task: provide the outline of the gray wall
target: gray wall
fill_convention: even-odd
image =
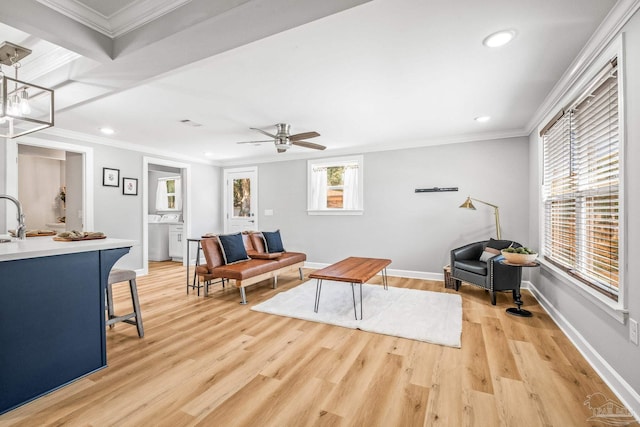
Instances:
[[[141,186],[143,157],[151,154],[125,150],[105,145],[37,133],[32,135],[35,138],[92,147],[94,162],[94,186],[92,190],[94,198],[94,231],[103,231],[108,237],[134,240],[138,243],[132,247],[130,252],[117,263],[118,268],[142,269],[143,256],[142,251],[142,221],[146,219],[146,211],[143,206],[142,192],[148,190]],[[204,233],[221,230],[221,173],[220,168],[205,164],[192,162],[191,168],[193,187],[191,205],[191,224],[193,237]],[[107,187],[102,185],[102,177],[103,167],[120,169],[120,187]],[[138,178],[139,187],[137,196],[122,195],[122,177]],[[164,158],[153,152],[153,158]],[[2,182],[0,193],[4,192],[4,182]],[[6,173],[3,168],[2,180]],[[175,162],[175,158],[165,158]]]
[[[640,371],[637,364],[640,359],[640,348],[630,342],[628,323],[622,324],[593,303],[570,283],[550,274],[544,267],[532,275],[530,280],[545,302],[557,311],[568,325],[565,329],[584,352],[595,351],[616,372],[628,383],[633,390],[622,390],[622,397],[639,415]],[[635,261],[640,258],[640,223],[637,219],[640,215],[640,170],[637,166],[640,162],[640,79],[640,13],[636,13],[623,29],[625,33],[625,89],[624,94],[626,126],[626,141],[624,166],[625,188],[624,198],[626,213],[626,263],[623,267],[625,277],[624,281],[627,291],[629,316],[640,321],[640,289],[637,282],[640,277],[640,263]],[[529,163],[530,177],[529,181],[531,196],[529,206],[531,212],[538,212],[540,175],[539,170],[540,155],[537,134],[530,135]],[[529,238],[535,247],[539,247],[539,233],[542,222],[536,214],[530,217],[530,231]],[[618,382],[610,372],[608,378],[613,383]],[[597,357],[590,359],[598,365]]]
[[[495,237],[494,209],[476,202],[476,212],[458,208],[468,195],[500,206],[503,237],[525,243],[528,235],[528,142],[526,138],[503,139],[364,154],[364,214],[360,216],[311,216],[306,213],[307,187],[307,160],[296,160],[259,165],[259,222],[261,230],[281,230],[286,249],[305,251],[309,262],[331,263],[348,256],[382,257],[393,259],[390,269],[441,274],[443,266],[448,263],[450,249],[475,241]],[[437,187],[459,187],[459,192],[415,193],[415,188]],[[265,209],[273,209],[274,216],[264,216]]]

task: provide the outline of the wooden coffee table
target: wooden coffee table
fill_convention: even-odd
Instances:
[[[355,318],[358,320],[356,307],[355,284],[360,284],[360,319],[363,319],[362,304],[362,284],[366,282],[380,272],[382,272],[384,290],[388,289],[386,268],[392,261],[388,259],[350,257],[324,268],[311,273],[308,278],[317,279],[314,312],[318,313],[322,283],[323,280],[328,280],[351,283]]]

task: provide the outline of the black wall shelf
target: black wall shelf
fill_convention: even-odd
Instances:
[[[437,187],[433,187],[431,188],[419,188],[415,189],[415,193],[432,192],[443,192],[458,191],[458,187],[442,187],[444,188]]]

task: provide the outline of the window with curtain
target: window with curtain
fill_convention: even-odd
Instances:
[[[542,191],[544,207],[544,227],[543,248],[544,258],[574,278],[618,302],[619,288],[619,228],[621,215],[620,196],[620,139],[617,59],[613,59],[587,86],[586,90],[554,118],[541,132],[543,143],[543,180]]]
[[[363,209],[363,184],[362,180],[363,164],[362,155],[353,157],[316,160],[308,160],[308,214],[361,214]]]
[[[156,210],[161,211],[167,211],[180,210],[182,209],[181,190],[181,177],[166,177],[164,178],[158,178],[158,182],[156,194]]]

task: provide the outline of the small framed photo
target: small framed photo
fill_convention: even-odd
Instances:
[[[138,193],[138,179],[132,178],[123,178],[123,194],[126,195],[137,195]]]
[[[119,187],[119,173],[120,173],[119,169],[103,168],[103,186]]]

